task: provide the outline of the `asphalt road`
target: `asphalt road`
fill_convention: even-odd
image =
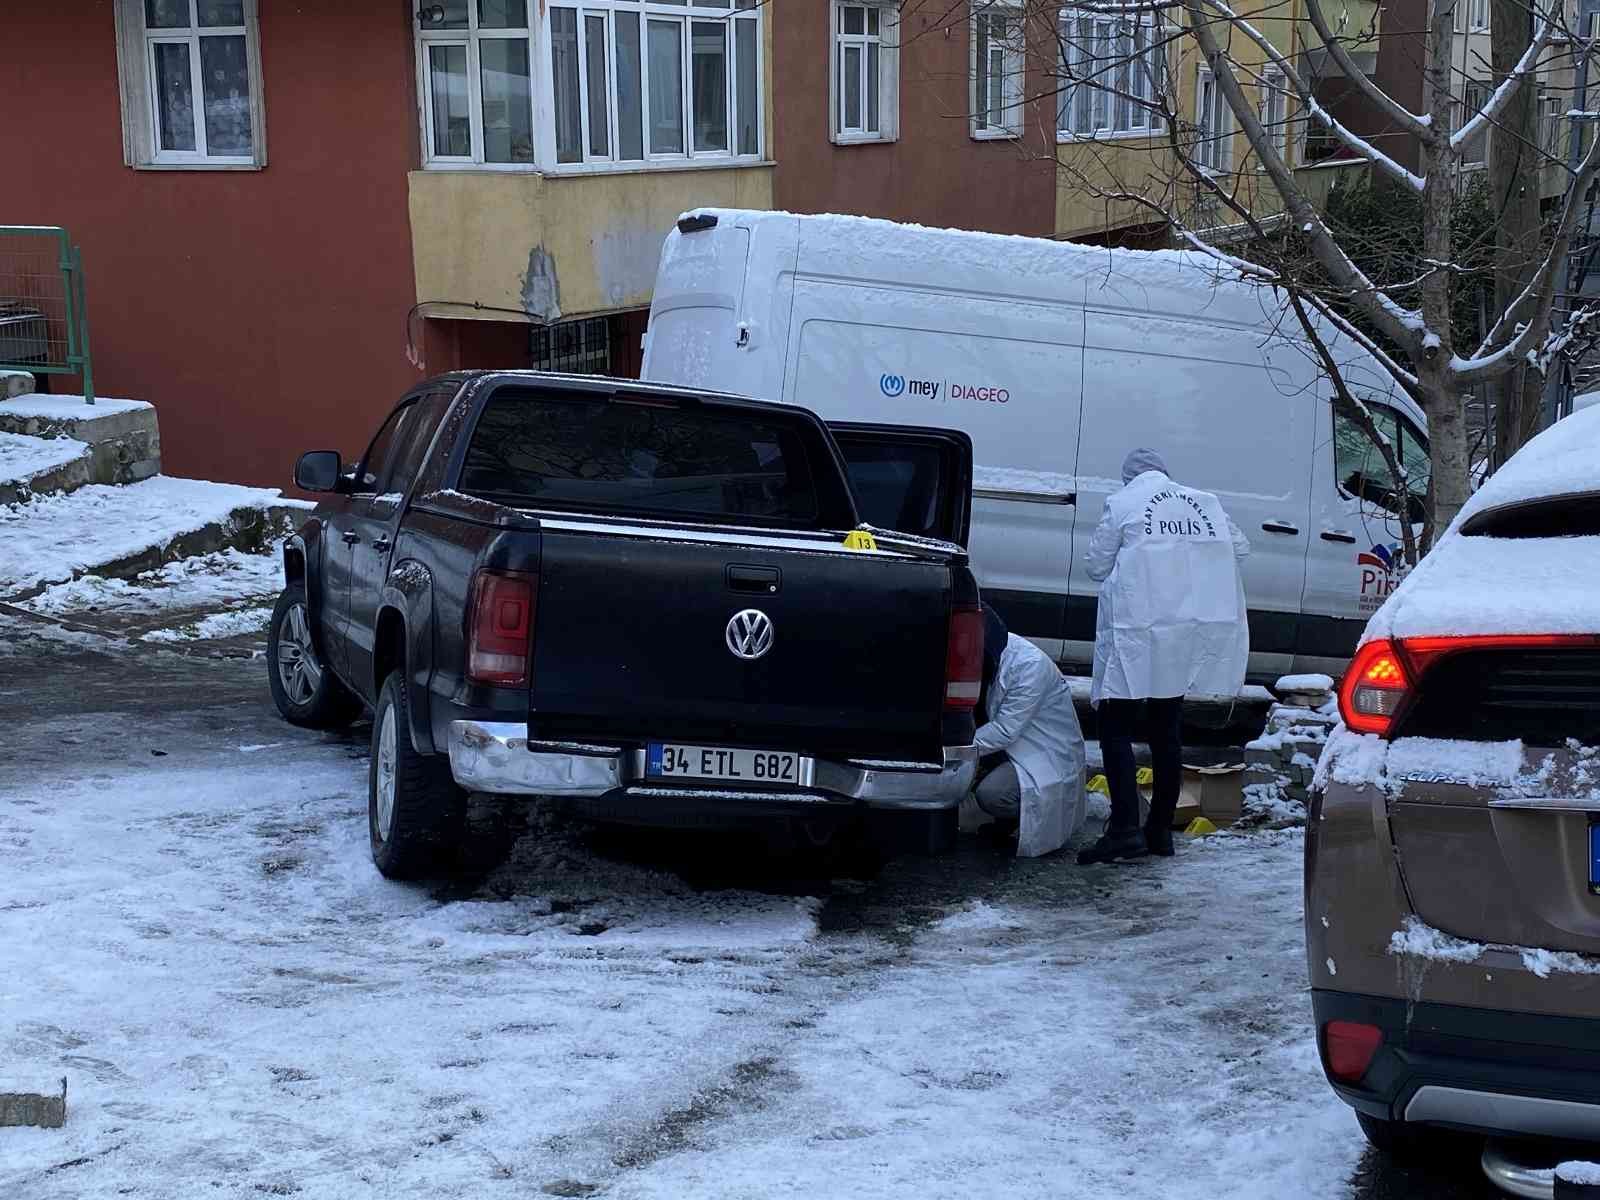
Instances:
[[[113,783],[122,772],[149,767],[153,758],[278,741],[284,729],[268,701],[263,661],[208,657],[159,649],[108,648],[93,637],[42,636],[31,626],[0,615],[0,712],[8,724],[0,781],[50,775],[64,768]],[[870,878],[839,877],[825,860],[782,854],[754,844],[698,834],[669,835],[601,831],[587,835],[590,848],[620,864],[673,874],[694,890],[710,893],[728,889],[817,898],[819,929],[847,934],[873,934],[892,946],[966,902],[1037,901],[1047,889],[1058,903],[1064,878],[1083,904],[1104,912],[1117,907],[1116,876],[1108,883],[1034,863],[1018,863],[1002,849],[978,837],[964,837],[957,851],[943,858],[900,861]],[[1349,1181],[1350,1195],[1367,1200],[1494,1196],[1476,1166],[1477,1146],[1464,1142],[1439,1163],[1404,1170],[1369,1151]],[[474,845],[458,875],[435,884],[436,900],[491,900],[498,890],[517,891],[516,863],[507,861],[518,841],[520,813],[498,808],[474,815]],[[322,736],[354,760],[365,760],[368,726],[358,725],[346,733]]]

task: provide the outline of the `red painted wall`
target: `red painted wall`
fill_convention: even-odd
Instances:
[[[840,146],[830,140],[829,89],[829,5],[814,1],[773,5],[775,145],[774,203],[776,208],[800,212],[842,212],[948,227],[1048,236],[1054,231],[1055,191],[1052,101],[1029,105],[1024,136],[1016,141],[974,141],[969,135],[970,10],[966,4],[903,5],[900,76],[900,136],[897,142]],[[1029,80],[1027,95],[1047,93],[1052,85],[1042,78]]]
[[[418,376],[406,358],[406,314],[415,297],[405,177],[419,154],[410,11],[405,0],[342,0],[338,4],[269,0],[260,5],[267,167],[250,172],[138,171],[124,166],[113,12],[110,0],[55,0],[5,6],[5,119],[0,120],[0,224],[64,224],[83,248],[97,392],[154,401],[159,411],[165,473],[285,486],[298,451],[323,445],[353,452],[364,446],[376,421]],[[72,386],[56,376],[52,390]]]

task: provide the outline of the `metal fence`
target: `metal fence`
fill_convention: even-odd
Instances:
[[[52,226],[0,226],[0,370],[19,370],[39,374],[81,374],[86,403],[94,404],[93,375],[85,307],[81,254],[64,228]]]

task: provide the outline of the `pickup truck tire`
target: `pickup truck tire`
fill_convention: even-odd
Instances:
[[[447,757],[419,754],[411,744],[407,694],[402,671],[395,670],[384,682],[374,714],[369,779],[369,831],[372,857],[381,874],[391,879],[415,879],[435,872],[456,849],[463,833],[467,794],[454,782]]]
[[[323,730],[343,728],[362,712],[362,704],[317,657],[310,633],[310,610],[302,583],[290,583],[281,594],[273,611],[268,640],[269,686],[274,703],[285,720],[294,725]]]

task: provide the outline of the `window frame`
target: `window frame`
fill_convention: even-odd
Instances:
[[[1287,75],[1277,66],[1267,66],[1262,70],[1258,87],[1259,92],[1258,117],[1274,148],[1285,165],[1289,165],[1289,139],[1288,134],[1291,124],[1289,113]]]
[[[1429,478],[1421,481],[1421,488],[1408,469],[1407,486],[1409,497],[1425,506],[1431,480],[1431,448],[1427,437],[1406,413],[1390,404],[1368,398],[1364,403],[1380,427],[1386,417],[1393,422],[1395,431],[1393,448],[1402,466],[1406,466],[1408,446],[1416,445],[1429,468]],[[1345,474],[1340,458],[1340,425],[1345,422],[1363,441],[1363,455],[1357,469],[1363,468],[1374,458],[1385,473],[1385,478],[1373,481],[1381,488],[1392,482],[1388,477],[1379,448],[1368,439],[1355,421],[1341,414],[1335,406],[1331,406],[1333,423],[1334,484],[1341,497],[1372,507],[1384,514],[1384,519],[1398,521],[1410,515],[1411,505],[1403,515],[1385,502],[1351,491],[1345,484]]]
[[[1060,82],[1055,121],[1057,144],[1149,138],[1164,132],[1162,117],[1127,100],[1122,101],[1130,118],[1136,109],[1143,115],[1143,124],[1122,126],[1116,119],[1119,107],[1117,91],[1135,92],[1130,75],[1136,61],[1148,87],[1140,90],[1140,98],[1154,102],[1162,96],[1167,81],[1167,62],[1164,46],[1171,29],[1150,13],[1136,14],[1129,34],[1113,29],[1112,37],[1116,45],[1109,69],[1114,75],[1110,90],[1089,81],[1105,73],[1101,70],[1077,82],[1072,72],[1086,62],[1099,62],[1086,56],[1082,36],[1061,34],[1063,23],[1089,21],[1114,27],[1117,18],[1066,4],[1057,11],[1056,37],[1064,53],[1076,51],[1076,61],[1057,61]],[[1106,111],[1112,119],[1105,126],[1082,130],[1076,127],[1080,87],[1106,96]],[[1142,31],[1145,40],[1144,49],[1136,54],[1123,55],[1123,35],[1136,40]],[[1092,97],[1088,107],[1089,123],[1094,121],[1095,105]],[[1130,73],[1119,82],[1116,77],[1125,65]],[[1097,43],[1103,35],[1097,27],[1092,37]],[[1073,114],[1064,126],[1063,113]]]
[[[1468,0],[1469,6],[1468,33],[1485,33],[1490,31],[1490,7],[1489,0]]]
[[[1015,140],[1022,136],[1026,93],[1026,63],[1024,22],[1026,10],[1018,0],[974,0],[968,24],[969,56],[969,135],[974,141]],[[1002,16],[1014,26],[1014,32],[1001,42],[1000,123],[992,126],[987,123],[990,111],[985,98],[979,96],[978,49],[980,20]],[[1008,80],[1015,81],[1013,89]]]
[[[190,24],[180,29],[149,28],[144,0],[115,0],[113,7],[125,165],[135,169],[164,170],[259,170],[267,164],[258,0],[242,0],[243,25],[199,26],[196,0],[188,0]],[[240,37],[244,39],[252,152],[246,155],[212,155],[205,152],[205,97],[199,46],[204,37]],[[154,65],[154,47],[159,44],[187,44],[196,151],[165,150],[161,147],[160,112]]]
[[[1234,115],[1212,71],[1204,65],[1197,67],[1195,98],[1196,130],[1195,150],[1192,154],[1194,165],[1209,176],[1223,176],[1231,174],[1234,166],[1233,151],[1238,130]],[[1211,113],[1202,113],[1202,101],[1208,80],[1211,86],[1212,100]],[[1218,132],[1211,123],[1219,115],[1227,130]]]
[[[872,144],[898,141],[899,136],[899,48],[900,8],[891,0],[829,0],[829,117],[830,139],[836,145]],[[867,47],[874,44],[879,47],[879,72],[878,89],[879,127],[876,131],[844,130],[842,105],[843,59],[846,45],[861,46],[863,86],[862,101],[864,126],[867,109]],[[844,33],[841,15],[844,8],[875,9],[878,13],[879,31],[875,36],[864,31],[861,35]]]
[[[480,28],[478,0],[467,0],[468,23],[465,29],[425,29],[412,14],[422,170],[525,172],[553,175],[756,166],[768,164],[766,114],[771,55],[767,44],[767,5],[756,0],[728,0],[721,5],[703,0],[527,0],[529,26],[508,30]],[[526,39],[529,51],[533,154],[530,162],[494,163],[484,161],[480,52],[477,44],[484,39]],[[431,125],[431,84],[426,47],[438,43],[468,43],[469,120],[472,128],[470,157],[434,155]],[[697,21],[723,23],[728,149],[695,150],[693,28]],[[682,151],[651,150],[649,35],[652,21],[670,21],[678,25]],[[552,20],[556,7],[576,13],[580,158],[558,162]],[[621,158],[617,14],[638,14],[640,158]],[[588,88],[587,18],[603,17],[605,33],[607,153],[593,153]],[[756,151],[739,153],[739,25],[741,21],[754,24],[755,66]]]
[[[1488,81],[1469,79],[1463,84],[1462,99],[1459,103],[1461,117],[1456,123],[1456,130],[1460,129],[1480,112],[1493,90]],[[1482,155],[1476,158],[1469,158],[1467,153],[1470,144],[1463,144],[1461,149],[1460,166],[1463,170],[1476,170],[1487,166],[1490,153],[1490,142],[1493,130],[1491,126],[1486,125],[1476,137]],[[1476,105],[1472,100],[1475,93],[1478,97]]]

